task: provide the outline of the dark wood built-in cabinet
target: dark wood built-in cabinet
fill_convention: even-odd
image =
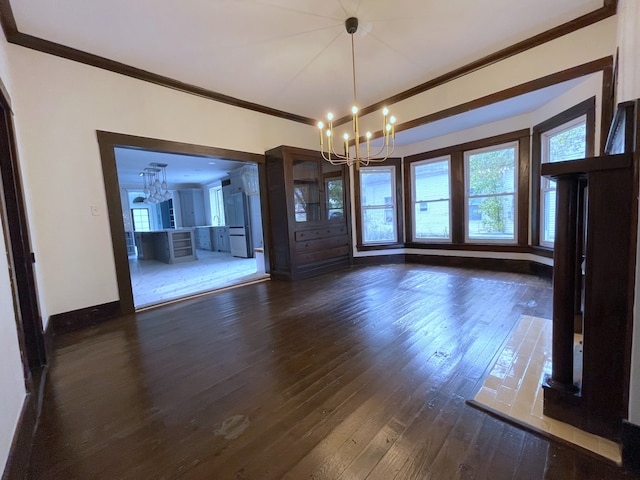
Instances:
[[[294,279],[304,278],[349,266],[352,260],[349,200],[349,181],[347,167],[333,165],[323,160],[318,152],[292,147],[281,146],[266,152],[266,171],[271,224],[270,241],[271,274],[275,277]]]

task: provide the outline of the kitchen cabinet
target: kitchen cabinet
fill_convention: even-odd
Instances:
[[[214,251],[225,252],[230,252],[229,227],[225,226],[220,226],[218,227],[211,227],[212,235],[212,247]]]
[[[212,237],[212,227],[195,227],[195,240],[197,249],[208,250],[213,250]]]
[[[178,192],[180,204],[180,210],[182,223],[181,224],[182,227],[191,227],[207,224],[204,203],[204,193],[202,189],[189,189],[187,190],[179,190]]]
[[[135,232],[135,239],[138,252],[138,258],[141,260],[157,260],[169,264],[181,262],[197,260],[195,245],[194,229],[168,229],[164,230],[145,232]]]
[[[127,255],[130,256],[135,254],[135,247],[134,232],[130,231],[126,231],[125,234],[126,245],[127,251]]]
[[[341,166],[335,166],[323,160],[319,152],[286,146],[281,146],[266,152],[266,173],[269,192],[270,242],[271,273],[275,278],[296,279],[314,276],[351,265],[352,257],[349,198],[349,187],[348,168]]]

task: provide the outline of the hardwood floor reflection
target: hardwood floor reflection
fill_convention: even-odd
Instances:
[[[512,427],[464,404],[475,394],[493,358],[522,314],[544,317],[551,316],[551,290],[549,281],[523,275],[409,265],[356,268],[295,283],[270,281],[162,307],[105,323],[60,337],[46,385],[43,410],[30,467],[31,478],[62,479],[361,479],[458,478],[597,479],[633,478],[617,467]]]

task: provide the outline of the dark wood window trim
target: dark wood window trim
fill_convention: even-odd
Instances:
[[[399,158],[391,158],[372,166],[393,166],[395,170],[395,186],[394,186],[396,205],[396,234],[398,241],[395,243],[384,243],[363,245],[362,227],[360,175],[357,169],[354,176],[356,215],[355,214],[357,243],[356,247],[358,251],[366,251],[397,248],[402,248],[404,245],[404,236],[403,215],[402,211],[403,203],[402,160]]]
[[[412,207],[409,192],[412,184],[411,173],[411,164],[418,161],[436,158],[449,155],[451,159],[450,175],[451,179],[451,242],[419,242],[407,241],[406,246],[412,248],[437,249],[477,250],[486,251],[508,251],[529,252],[528,246],[529,204],[529,129],[516,131],[462,144],[413,155],[405,158],[404,182],[405,186],[405,218],[407,239],[413,239]],[[465,242],[465,212],[464,153],[463,152],[518,141],[519,156],[518,161],[518,188],[517,195],[518,223],[516,227],[517,244],[506,245],[497,243],[486,244]]]
[[[540,171],[542,150],[541,145],[542,134],[546,132],[582,116],[586,115],[586,157],[590,157],[594,156],[595,148],[595,138],[596,98],[592,97],[544,121],[533,127],[532,133],[531,184],[531,227],[532,245],[541,248],[548,248],[551,252],[554,248],[540,246],[540,192],[541,180]]]

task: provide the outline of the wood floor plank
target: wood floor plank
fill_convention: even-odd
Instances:
[[[596,458],[520,430],[467,406],[464,400],[471,398],[521,315],[551,316],[550,281],[527,275],[408,264],[359,267],[298,282],[269,281],[140,312],[59,337],[46,383],[43,408],[29,469],[31,479],[213,479],[217,480],[322,479],[496,478],[627,479],[630,473]]]

